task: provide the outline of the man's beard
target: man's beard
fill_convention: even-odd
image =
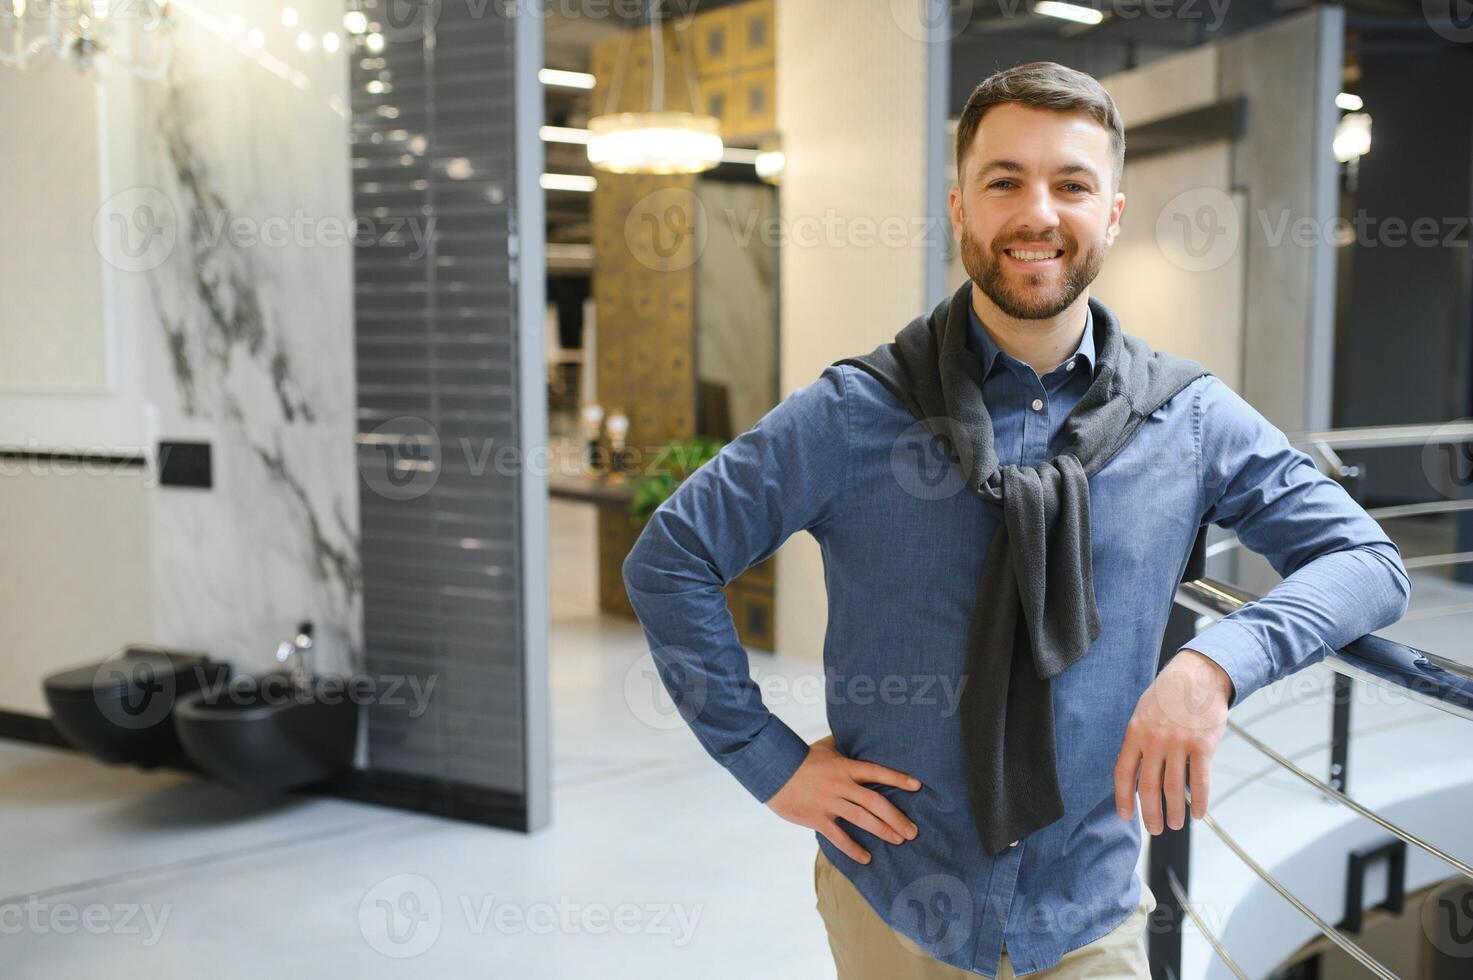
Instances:
[[[962,262],[969,276],[989,299],[1005,314],[1016,319],[1044,319],[1056,316],[1068,308],[1098,275],[1104,256],[1104,245],[1097,241],[1081,254],[1075,249],[1073,260],[1069,258],[1070,249],[1066,243],[1060,242],[1055,246],[1064,250],[1066,263],[1062,279],[1056,289],[1022,289],[1015,287],[1003,268],[1001,250],[995,253],[983,248],[971,234],[968,226],[963,219],[960,252]],[[1023,272],[1025,279],[1040,275]]]

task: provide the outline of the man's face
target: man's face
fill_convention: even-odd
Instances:
[[[950,200],[954,233],[960,240],[962,262],[970,278],[1005,314],[1018,319],[1048,319],[1068,308],[1097,276],[1108,245],[1114,240],[1125,195],[1113,193],[1113,157],[1109,132],[1083,112],[1060,112],[1007,103],[991,107],[983,116],[965,160],[961,186],[952,188]]]

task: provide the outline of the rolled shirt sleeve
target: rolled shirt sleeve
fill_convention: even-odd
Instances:
[[[1226,384],[1213,376],[1199,389],[1196,416],[1204,521],[1235,531],[1243,545],[1266,558],[1282,579],[1269,593],[1217,621],[1181,647],[1205,654],[1224,669],[1233,683],[1235,706],[1259,688],[1401,618],[1407,608],[1412,588],[1398,548],[1339,484],[1319,470],[1308,455],[1290,445],[1286,436]]]
[[[748,430],[725,445],[715,457],[693,471],[653,513],[621,567],[626,589],[649,645],[659,678],[703,748],[761,802],[765,802],[791,778],[808,753],[808,744],[764,705],[721,588],[746,569],[770,557],[787,538],[800,529],[817,534],[834,515],[848,472],[848,422],[844,367],[830,364],[815,381],[792,392]]]

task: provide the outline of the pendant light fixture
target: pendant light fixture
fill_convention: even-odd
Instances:
[[[650,38],[651,87],[648,111],[617,112],[617,98],[626,76],[629,50],[634,32],[630,31],[622,48],[602,114],[588,121],[587,155],[591,166],[617,174],[662,174],[695,173],[711,169],[721,162],[724,149],[717,117],[696,111],[701,106],[687,45],[679,52],[690,93],[691,111],[666,110],[664,102],[666,53],[658,12],[658,0],[650,0],[648,19]]]

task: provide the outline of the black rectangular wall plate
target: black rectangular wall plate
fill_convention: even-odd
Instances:
[[[211,445],[207,442],[171,441],[159,440],[158,449],[159,485],[166,486],[212,488]]]

